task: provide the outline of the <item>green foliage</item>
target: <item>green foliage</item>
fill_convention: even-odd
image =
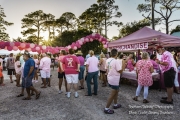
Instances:
[[[151,22],[150,20],[146,19],[142,20],[141,20],[137,22],[137,21],[132,22],[130,23],[126,23],[128,24],[124,25],[120,31],[120,37],[124,37],[133,33],[142,28],[146,26],[150,26]]]
[[[177,25],[175,29],[172,29],[170,34],[173,34],[175,32],[180,32],[180,25]]]
[[[47,15],[41,10],[37,10],[39,11],[32,12],[24,16],[26,17],[21,20],[22,22],[22,28],[26,29],[21,32],[24,37],[27,37],[28,40],[32,41],[37,44],[39,45],[42,40],[42,37],[40,36],[40,32],[43,30],[45,21],[47,21]]]
[[[119,9],[117,5],[114,5],[115,1],[113,0],[98,0],[96,4],[91,5],[90,8],[89,8],[79,16],[79,22],[78,20],[79,26],[77,27],[82,28],[84,28],[97,33],[102,34],[102,31],[105,30],[105,35],[107,38],[107,28],[108,26],[117,25],[118,27],[122,25],[122,22],[115,21],[111,21],[112,17],[119,18],[123,15],[117,10]]]
[[[0,4],[0,40],[8,41],[7,40],[9,39],[9,35],[4,31],[6,31],[6,27],[9,26],[13,25],[13,23],[8,22],[4,19],[6,16],[4,12],[4,10],[1,6]]]
[[[176,21],[180,21],[180,19],[176,19],[172,20],[170,19],[174,12],[178,10],[180,10],[180,0],[153,0],[154,2],[153,7],[154,5],[154,12],[156,13],[155,17],[156,15],[155,22],[157,24],[164,24],[166,28],[166,34],[169,34],[169,27],[171,23]],[[140,12],[146,13],[149,15],[145,16],[143,13],[143,16],[147,19],[151,20],[153,18],[149,17],[151,13],[151,0],[145,0],[145,3],[143,4],[139,4],[137,8],[139,11]]]

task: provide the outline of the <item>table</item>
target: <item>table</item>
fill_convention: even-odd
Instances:
[[[132,71],[130,72],[129,70],[125,70],[125,72],[124,70],[121,76],[121,78],[126,78],[132,80],[136,80],[137,82],[137,76],[136,71]],[[152,73],[153,80],[154,79],[160,79],[160,74],[158,73],[154,73],[156,72]]]

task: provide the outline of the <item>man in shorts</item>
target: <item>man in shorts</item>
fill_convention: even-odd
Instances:
[[[114,103],[113,108],[116,109],[122,107],[120,106],[122,105],[118,104],[117,103],[119,88],[120,74],[122,70],[122,63],[119,62],[119,60],[117,60],[118,52],[116,49],[112,49],[111,52],[111,58],[107,59],[105,68],[107,69],[107,74],[108,72],[107,78],[109,85],[112,89],[111,88],[111,93],[108,99],[106,106],[104,110],[104,113],[109,114],[113,114],[114,112],[114,110],[112,110],[109,108],[112,102],[114,101]]]
[[[74,54],[74,50],[70,49],[69,50],[69,55],[66,55],[63,59],[60,65],[63,72],[65,72],[65,74],[67,82],[67,88],[68,92],[67,93],[67,97],[70,98],[70,89],[72,84],[73,84],[75,92],[75,98],[77,98],[79,96],[77,92],[78,88],[78,76],[80,69],[80,64],[79,60]],[[64,67],[63,69],[63,65],[64,63]]]
[[[8,71],[8,76],[9,74],[11,83],[13,83],[12,76],[13,75],[15,75],[15,58],[13,57],[13,53],[10,53],[10,56],[8,57],[6,67]]]
[[[39,70],[40,68],[41,77],[43,81],[43,85],[45,85],[40,88],[46,88],[46,82],[47,84],[46,78],[48,81],[48,85],[50,88],[50,75],[51,67],[50,69],[51,63],[51,59],[48,57],[47,56],[44,52],[42,55],[43,57],[40,61]]]
[[[33,76],[34,78],[34,73],[35,63],[33,59],[29,57],[31,56],[30,55],[29,52],[25,51],[23,56],[25,61],[24,69],[23,73],[22,82],[22,88],[26,88],[26,89],[28,96],[22,99],[25,100],[30,100],[31,98],[30,90],[34,91],[36,94],[36,98],[37,100],[40,96],[41,92],[36,90],[33,86],[32,82]]]
[[[157,49],[158,54],[162,55],[160,62],[159,60],[158,63],[160,65],[162,72],[164,76],[164,83],[167,90],[167,97],[163,97],[160,99],[163,99],[159,101],[162,103],[167,104],[173,104],[173,100],[172,97],[173,93],[174,79],[175,79],[176,71],[174,70],[176,70],[173,66],[173,59],[174,59],[172,54],[164,49],[162,46],[158,46]]]
[[[59,60],[58,58],[58,62],[59,66],[58,64],[59,68],[58,66],[58,71],[59,85],[59,94],[63,93],[62,92],[61,88],[62,86],[63,80],[64,78],[65,84],[66,94],[67,92],[67,83],[65,75],[65,72],[63,72],[60,66],[60,64],[65,56],[66,55],[66,51],[65,50],[61,50],[60,53]],[[62,65],[63,67],[64,69],[64,64]]]

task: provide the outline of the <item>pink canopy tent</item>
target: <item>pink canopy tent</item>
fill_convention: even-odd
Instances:
[[[154,47],[156,45],[161,45],[165,47],[169,47],[172,46],[170,47],[180,46],[180,38],[178,37],[176,37],[162,33],[158,31],[153,30],[147,27],[143,27],[143,28],[125,37],[115,41],[110,42],[108,45],[109,48],[112,49],[110,48],[115,48],[120,46],[136,44],[141,43],[146,43],[144,42],[148,43],[149,48],[152,47]]]

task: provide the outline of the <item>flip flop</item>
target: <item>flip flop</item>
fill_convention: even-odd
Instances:
[[[40,92],[36,95],[36,99],[39,99],[41,92]]]
[[[21,100],[31,100],[31,98],[26,97]]]
[[[22,94],[18,94],[20,95],[17,95],[17,97],[21,97],[25,95]]]
[[[31,96],[36,95],[33,93],[31,93]]]

